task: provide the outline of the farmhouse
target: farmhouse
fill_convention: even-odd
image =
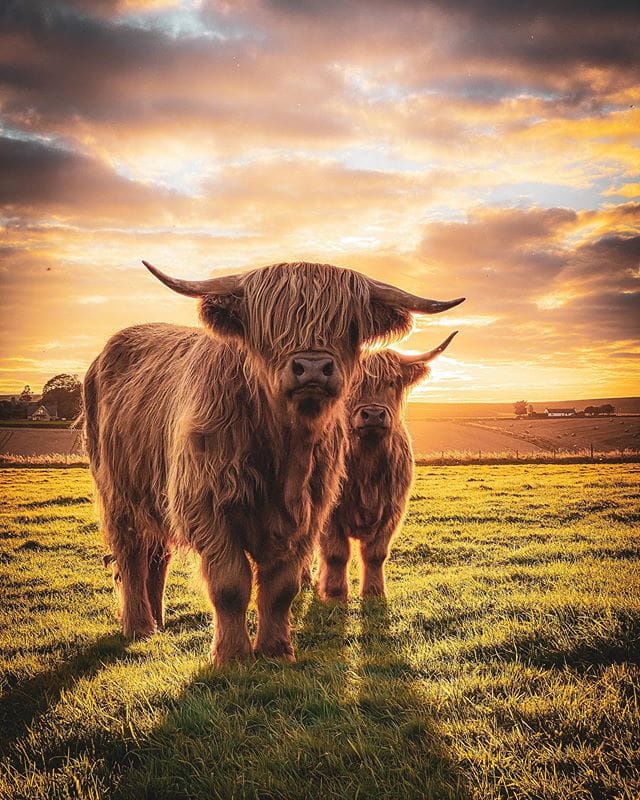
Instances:
[[[576,416],[576,408],[545,408],[545,414],[549,417],[569,417]]]
[[[40,405],[29,415],[29,419],[43,421],[54,420],[58,418],[57,406],[53,405]]]

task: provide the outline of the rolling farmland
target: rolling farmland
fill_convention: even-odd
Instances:
[[[491,417],[435,419],[425,415],[419,404],[409,404],[407,415],[415,453],[422,456],[433,456],[442,453],[507,453],[524,455],[554,451],[588,451],[592,444],[595,452],[612,452],[640,450],[640,416],[629,416],[592,418],[544,419],[523,419]],[[9,453],[22,456],[30,456],[51,453],[82,454],[82,436],[79,430],[43,428],[0,428],[0,453]]]

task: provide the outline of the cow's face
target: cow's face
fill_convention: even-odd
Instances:
[[[323,264],[298,263],[273,265],[238,276],[191,282],[173,279],[146,265],[161,281],[180,293],[200,297],[200,316],[207,330],[216,337],[235,340],[245,349],[251,367],[260,374],[260,383],[270,397],[274,408],[282,410],[289,419],[320,420],[344,398],[360,355],[361,346],[366,343],[397,340],[412,328],[412,312],[436,313],[459,303],[462,299],[443,303],[419,298],[368,278],[354,271]]]
[[[351,432],[356,438],[371,442],[386,439],[399,423],[406,398],[411,387],[428,376],[430,372],[429,362],[444,350],[456,334],[454,333],[435,349],[427,353],[415,356],[404,355],[391,350],[386,350],[371,354],[362,359],[348,398],[348,413]]]

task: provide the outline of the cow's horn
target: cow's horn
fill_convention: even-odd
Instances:
[[[193,297],[200,297],[209,294],[224,294],[236,291],[237,293],[240,283],[241,275],[222,276],[201,281],[190,281],[174,278],[165,274],[149,263],[143,260],[142,262],[149,271],[163,283],[171,289],[181,294]]]
[[[393,286],[369,278],[371,286],[371,298],[404,308],[415,313],[432,314],[443,312],[462,303],[466,299],[464,297],[449,301],[440,301],[424,298],[417,296]]]
[[[424,363],[429,362],[444,351],[459,331],[455,331],[446,338],[439,346],[432,350],[425,353],[416,355],[404,354],[398,353],[400,360],[402,364]]]

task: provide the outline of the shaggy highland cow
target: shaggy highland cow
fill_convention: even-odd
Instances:
[[[124,635],[144,638],[163,625],[163,592],[172,546],[184,546],[196,551],[216,619],[212,657],[217,664],[250,657],[252,650],[245,624],[254,571],[257,587],[258,627],[254,652],[273,657],[294,658],[289,629],[289,608],[299,588],[302,565],[338,496],[345,463],[344,398],[364,342],[395,339],[410,330],[412,313],[438,313],[461,303],[422,299],[352,271],[321,264],[278,264],[239,275],[192,282],[171,278],[145,262],[150,272],[175,292],[198,298],[203,330],[163,324],[143,324],[116,333],[89,369],[84,384],[86,442],[99,499],[104,535],[113,555]]]
[[[345,466],[346,476],[341,497],[320,537],[320,566],[318,588],[322,599],[346,600],[348,592],[347,573],[351,538],[359,540],[362,573],[361,592],[363,596],[385,596],[384,566],[392,539],[403,518],[413,479],[413,456],[410,438],[402,417],[404,404],[409,388],[429,374],[428,363],[447,348],[457,331],[438,347],[425,354],[413,356],[405,355],[389,350],[374,353],[362,359],[347,400],[349,438]]]

